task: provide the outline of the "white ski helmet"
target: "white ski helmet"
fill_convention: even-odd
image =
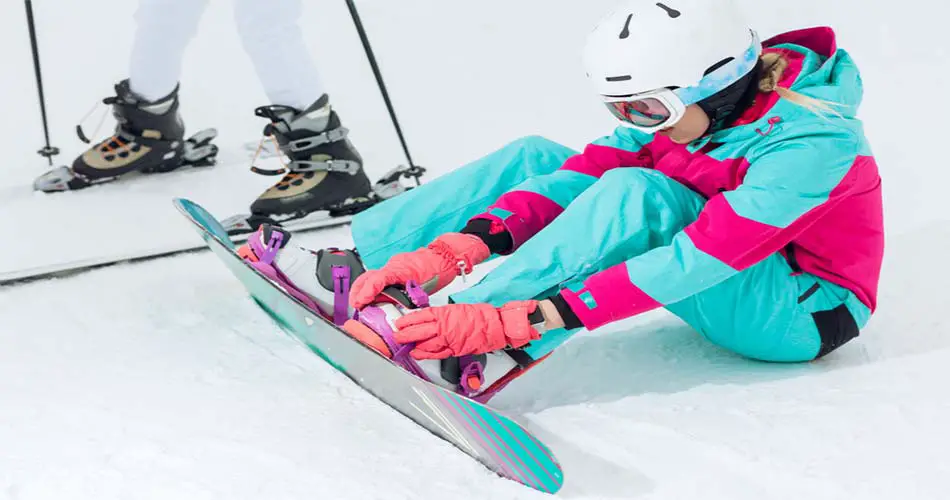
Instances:
[[[650,132],[671,126],[682,117],[685,107],[711,98],[743,79],[755,69],[762,49],[759,39],[730,0],[626,0],[600,22],[589,35],[584,56],[587,75],[612,112],[624,125]],[[734,107],[730,109],[703,109],[716,115],[728,114]],[[709,116],[714,121],[725,117]]]

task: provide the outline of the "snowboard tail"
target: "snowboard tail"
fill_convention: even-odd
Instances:
[[[256,303],[288,333],[309,347],[312,351],[369,393],[502,476],[543,492],[554,493],[563,486],[563,473],[555,457],[546,446],[518,423],[480,403],[417,377],[351,337],[326,318],[308,308],[275,283],[247,264],[238,255],[225,227],[214,217],[200,206],[188,200],[176,198],[175,205],[192,223],[204,241],[246,288]]]

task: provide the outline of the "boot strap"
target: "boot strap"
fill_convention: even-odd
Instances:
[[[292,161],[287,165],[287,169],[293,172],[312,172],[316,171],[339,172],[347,173],[351,175],[355,175],[360,172],[361,167],[360,163],[354,161],[346,160],[307,161],[302,160],[300,161]]]
[[[294,153],[304,152],[310,149],[321,145],[340,141],[347,137],[349,130],[344,127],[339,127],[314,136],[304,138],[291,141],[279,148],[286,154],[290,155]]]

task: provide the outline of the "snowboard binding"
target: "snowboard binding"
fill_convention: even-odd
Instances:
[[[263,223],[236,252],[243,260],[309,309],[331,321],[351,337],[423,380],[436,384],[479,402],[486,402],[510,382],[537,362],[521,350],[506,349],[483,354],[454,357],[438,360],[417,360],[410,356],[415,344],[401,344],[395,338],[395,321],[413,310],[430,307],[429,295],[419,285],[411,281],[405,286],[390,286],[385,288],[371,305],[355,310],[349,306],[349,292],[354,281],[366,271],[357,251],[329,248],[315,252],[297,247],[287,247],[292,234],[284,228]],[[277,264],[278,252],[291,252],[280,255],[281,267]]]
[[[286,247],[291,238],[291,233],[279,227],[263,224],[237,251],[238,255],[253,267],[309,308],[341,327],[353,313],[348,304],[349,289],[353,281],[366,270],[355,251],[332,248],[311,252],[298,248],[292,249],[309,261],[303,265],[314,271],[307,272],[308,278],[317,277],[314,286],[305,290],[298,286],[275,262],[278,252]]]
[[[433,360],[417,361],[409,355],[415,344],[401,344],[395,340],[393,322],[410,310],[429,307],[429,298],[422,287],[411,281],[403,288],[393,286],[385,288],[377,302],[356,312],[353,319],[346,322],[343,327],[346,332],[367,346],[424,380],[446,386],[467,397],[476,396],[483,387],[485,380],[485,366],[488,355],[467,356],[437,361]]]
[[[343,325],[343,330],[364,344],[423,380],[437,384],[476,401],[485,403],[518,376],[536,363],[520,350],[501,350],[483,354],[454,357],[438,360],[415,360],[410,354],[415,344],[401,344],[394,339],[395,320],[414,309],[429,307],[429,298],[423,288],[410,281],[404,288],[392,286],[385,289],[378,298],[377,302],[356,312],[353,318]]]

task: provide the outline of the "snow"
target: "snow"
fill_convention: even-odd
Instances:
[[[550,446],[565,466],[564,498],[881,498],[944,499],[950,401],[943,396],[950,357],[950,328],[945,317],[950,227],[941,208],[949,176],[936,150],[950,104],[931,89],[950,74],[942,21],[950,12],[946,4],[917,0],[900,3],[808,0],[791,3],[742,1],[763,36],[808,25],[832,25],[863,71],[866,99],[862,114],[884,177],[888,244],[878,312],[860,338],[816,364],[780,365],[749,362],[710,345],[675,318],[661,311],[576,338],[496,400],[495,406],[521,420]],[[207,252],[147,263],[114,267],[71,278],[0,288],[0,499],[213,498],[444,498],[473,494],[488,498],[540,498],[544,495],[498,477],[377,401],[277,329],[251,302],[238,282]],[[587,31],[612,1],[484,0],[475,4],[429,0],[356,0],[415,159],[437,176],[521,136],[538,133],[576,148],[609,131],[614,123],[589,92],[580,65],[580,49]],[[190,132],[212,125],[220,130],[221,164],[215,168],[55,195],[33,194],[29,184],[47,167],[35,153],[42,141],[23,7],[10,1],[0,9],[5,120],[0,123],[0,147],[6,158],[0,186],[0,213],[6,232],[0,272],[195,239],[169,201],[174,196],[191,197],[219,215],[241,210],[274,179],[250,174],[244,142],[256,139],[262,124],[251,112],[264,98],[231,24],[230,2],[212,1],[185,61],[182,105]],[[53,144],[64,149],[57,162],[67,162],[84,148],[72,135],[73,126],[125,71],[135,2],[91,0],[84,2],[35,2]],[[303,23],[334,101],[375,177],[402,161],[400,148],[343,2],[306,2]],[[313,247],[350,244],[346,229],[299,237]]]

